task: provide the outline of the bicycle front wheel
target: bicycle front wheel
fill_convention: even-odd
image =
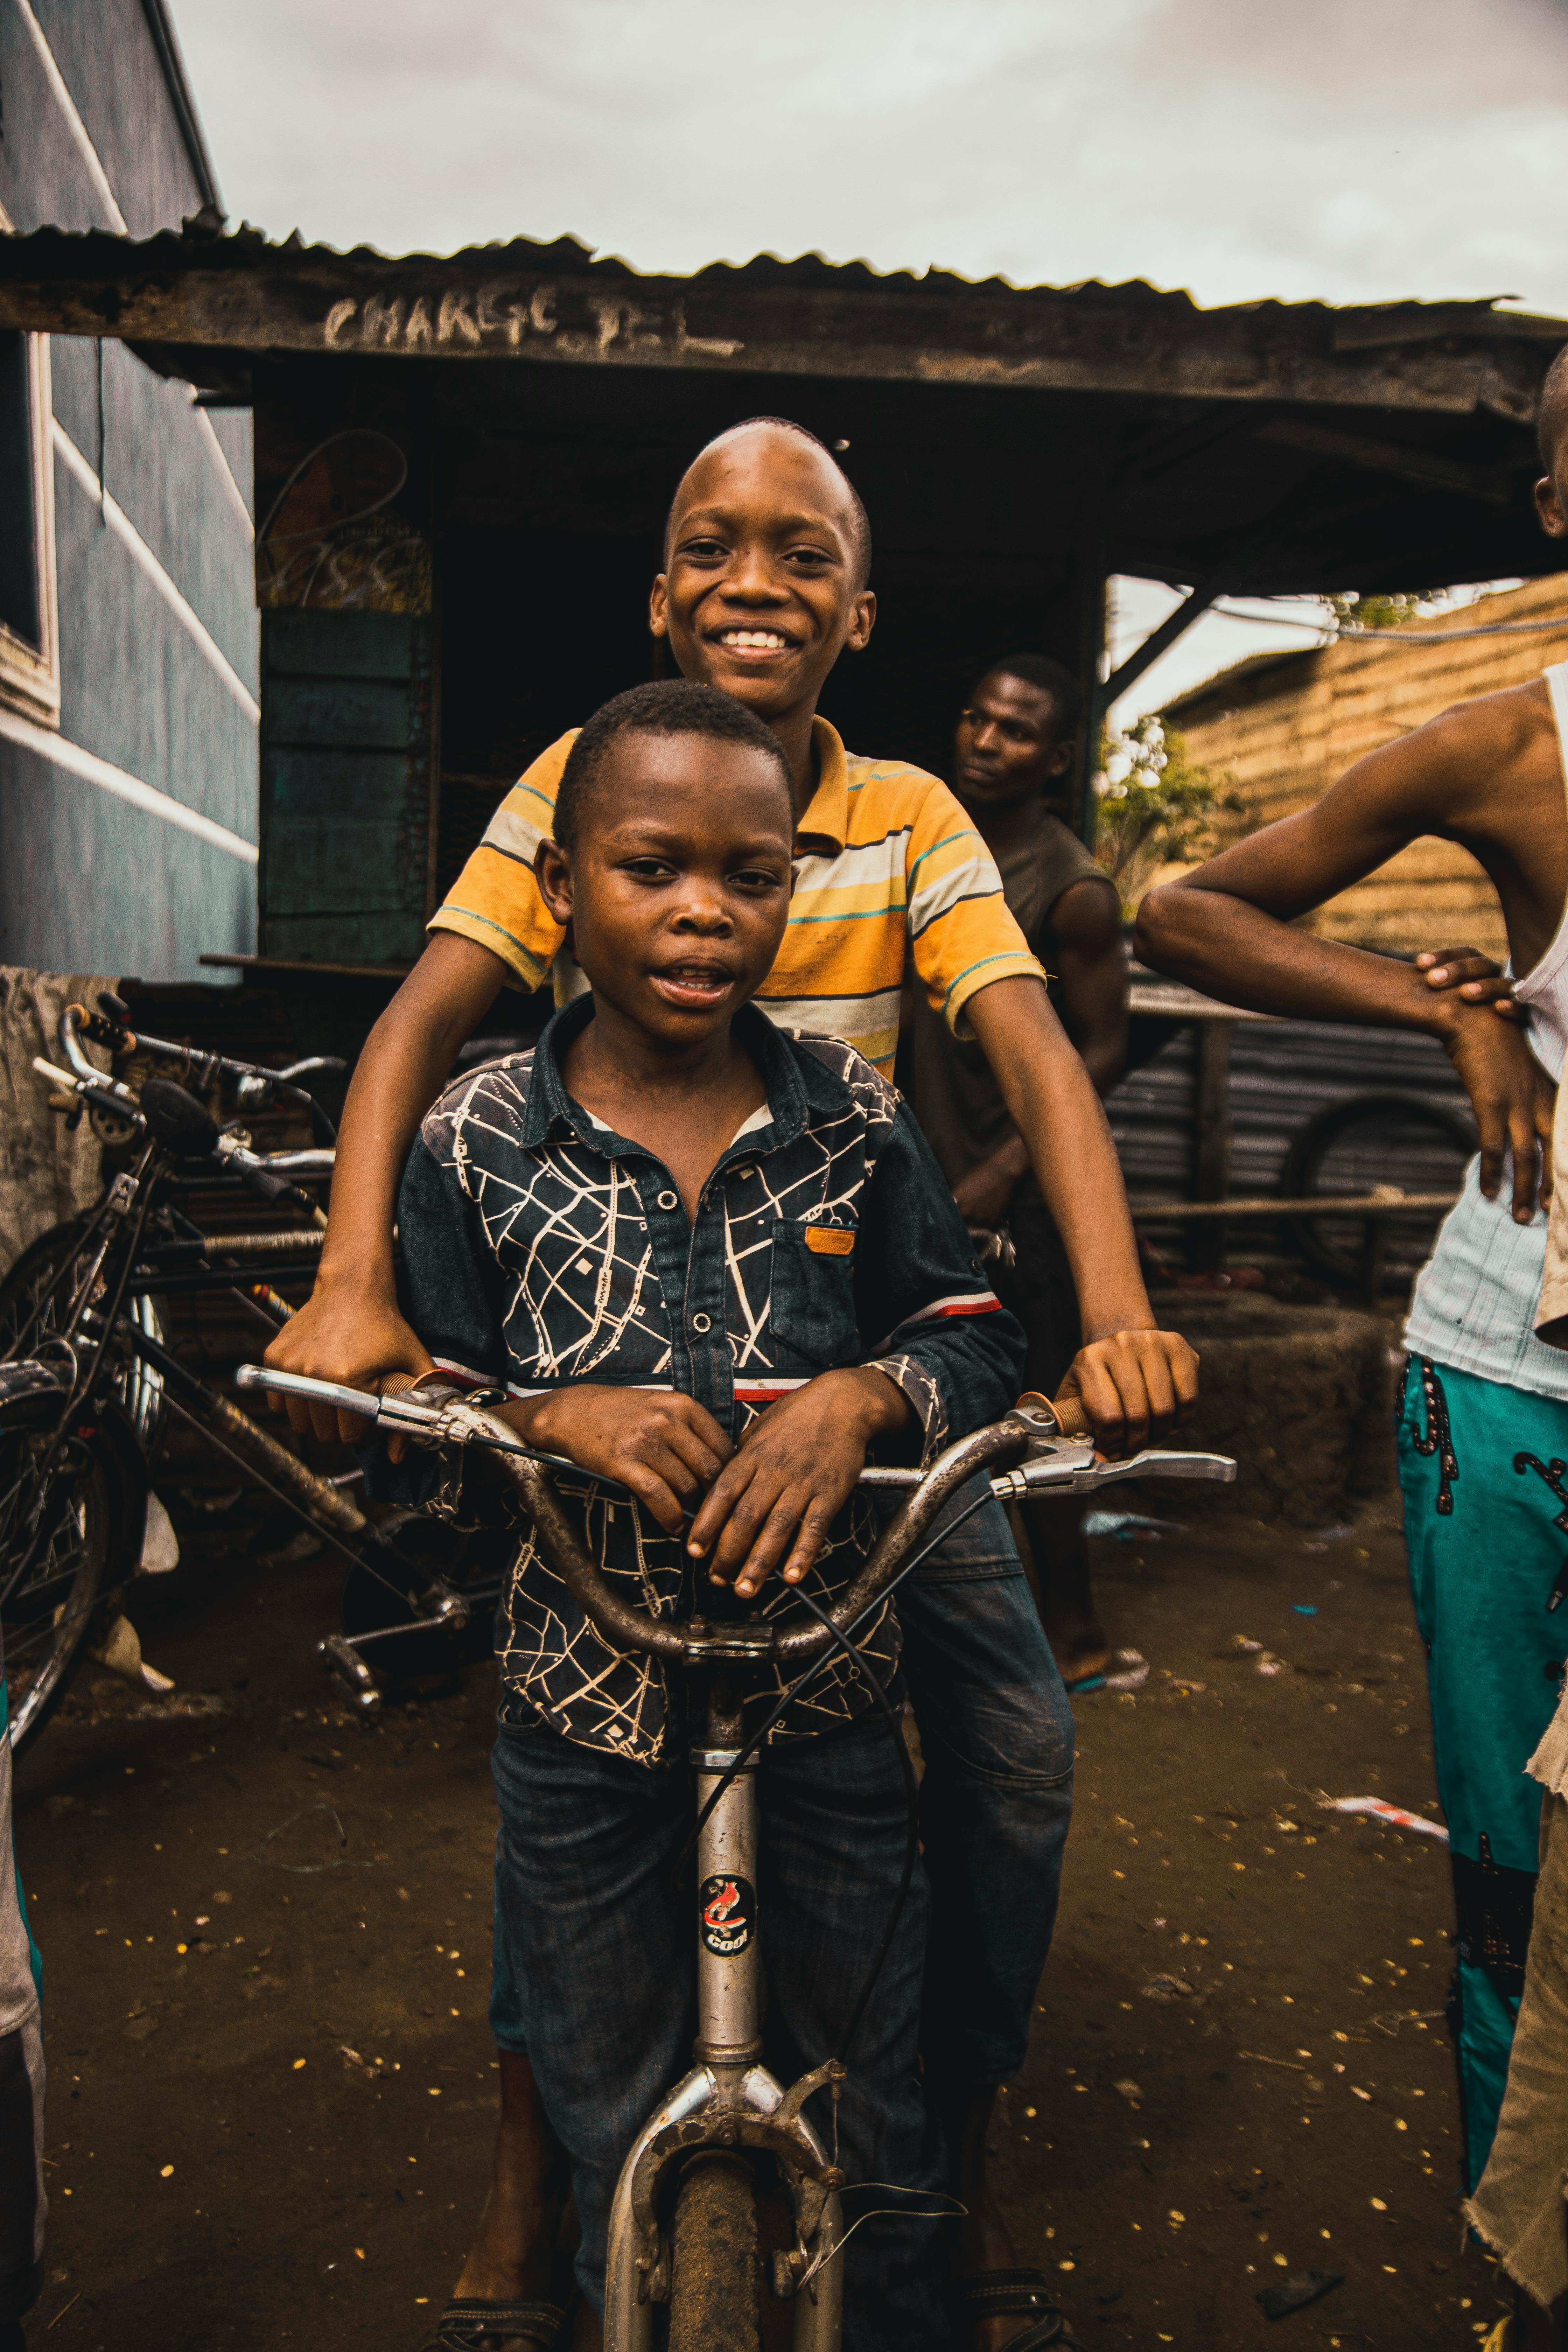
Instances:
[[[17,1753],[38,1736],[81,1662],[89,1632],[108,1593],[134,1563],[141,1538],[137,1504],[144,1517],[145,1491],[124,1459],[130,1443],[119,1444],[98,1417],[79,1404],[64,1435],[54,1441],[66,1395],[57,1388],[13,1389],[9,1394],[0,1383],[0,1634],[3,1638],[12,1748]]]
[[[678,2191],[673,2234],[668,2352],[760,2352],[759,2248],[755,2175],[744,2157],[706,2152],[694,2158],[684,2171]]]
[[[68,1322],[78,1287],[86,1272],[84,1240],[90,1219],[79,1216],[47,1230],[29,1245],[0,1281],[0,1359],[34,1357]],[[151,1458],[162,1432],[165,1412],[162,1376],[127,1350],[115,1359],[114,1387],[143,1453]],[[154,1341],[164,1342],[165,1333],[154,1297],[142,1294],[127,1300],[122,1314]],[[91,1304],[100,1304],[107,1286],[100,1276]],[[69,1263],[80,1251],[85,1262],[79,1267]]]

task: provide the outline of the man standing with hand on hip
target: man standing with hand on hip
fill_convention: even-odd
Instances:
[[[1537,1874],[1541,1791],[1525,1769],[1550,1720],[1565,1651],[1562,1461],[1568,1456],[1568,1360],[1535,1331],[1546,1247],[1552,1103],[1568,1042],[1568,663],[1559,661],[1536,680],[1457,706],[1362,760],[1314,805],[1260,831],[1142,902],[1137,940],[1145,961],[1226,1002],[1285,1016],[1421,1030],[1438,1037],[1469,1090],[1481,1147],[1412,1296],[1398,1423],[1399,1463],[1415,1612],[1427,1654],[1437,1784],[1450,1834],[1458,1926],[1458,1963],[1449,2005],[1462,2089],[1466,2189],[1475,2189],[1493,2138],[1523,1981]],[[1466,949],[1425,954],[1413,966],[1296,929],[1298,920],[1426,833],[1460,842],[1481,862],[1499,894],[1510,947],[1510,976]],[[1541,396],[1538,516],[1552,539],[1568,539],[1568,349],[1549,368]]]

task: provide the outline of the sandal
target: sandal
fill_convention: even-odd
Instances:
[[[1005,2352],[1045,2352],[1045,2347],[1056,2347],[1066,2352],[1079,2344],[1065,2315],[1050,2300],[1049,2283],[1039,2270],[1026,2268],[988,2270],[952,2281],[949,2290],[956,2322],[970,2328],[985,2318],[1017,2315],[1036,2321],[1009,2340]]]
[[[449,2300],[422,2352],[486,2352],[489,2341],[519,2336],[545,2352],[563,2352],[568,2338],[568,2314],[560,2306],[547,2300],[522,2301],[464,2297]]]

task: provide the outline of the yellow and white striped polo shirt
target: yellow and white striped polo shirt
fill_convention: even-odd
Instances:
[[[795,882],[784,945],[755,1002],[779,1026],[842,1038],[890,1076],[898,1038],[900,998],[909,956],[931,1003],[957,1031],[963,1007],[977,991],[1004,977],[1044,975],[1005,904],[995,864],[953,796],[937,778],[914,767],[847,755],[835,728],[819,717],[813,721],[819,782],[797,830]],[[430,927],[465,935],[500,957],[531,992],[552,971],[557,1002],[565,1002],[585,985],[533,880],[533,859],[541,840],[549,836],[560,779],[574,730],[545,751],[507,795]]]

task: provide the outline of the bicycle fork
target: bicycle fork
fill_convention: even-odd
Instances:
[[[795,2213],[795,2245],[773,2253],[771,2283],[774,2296],[796,2301],[793,2352],[839,2352],[843,2264],[835,2257],[842,2234],[838,2191],[844,2176],[801,2111],[812,2092],[842,2080],[842,2064],[835,2059],[805,2074],[786,2093],[760,2061],[761,1963],[757,1937],[757,1766],[754,1759],[738,1773],[700,1834],[697,1863],[698,2034],[693,2068],[648,2118],[621,2168],[609,2221],[605,2320],[605,2352],[647,2352],[653,2342],[654,2306],[669,2299],[671,2283],[671,2243],[660,2219],[661,2191],[670,2170],[700,2149],[752,2149],[771,2153]],[[721,1719],[712,1707],[708,1732],[727,1741],[693,1751],[700,1811],[735,1760],[742,1739],[738,1719]]]

